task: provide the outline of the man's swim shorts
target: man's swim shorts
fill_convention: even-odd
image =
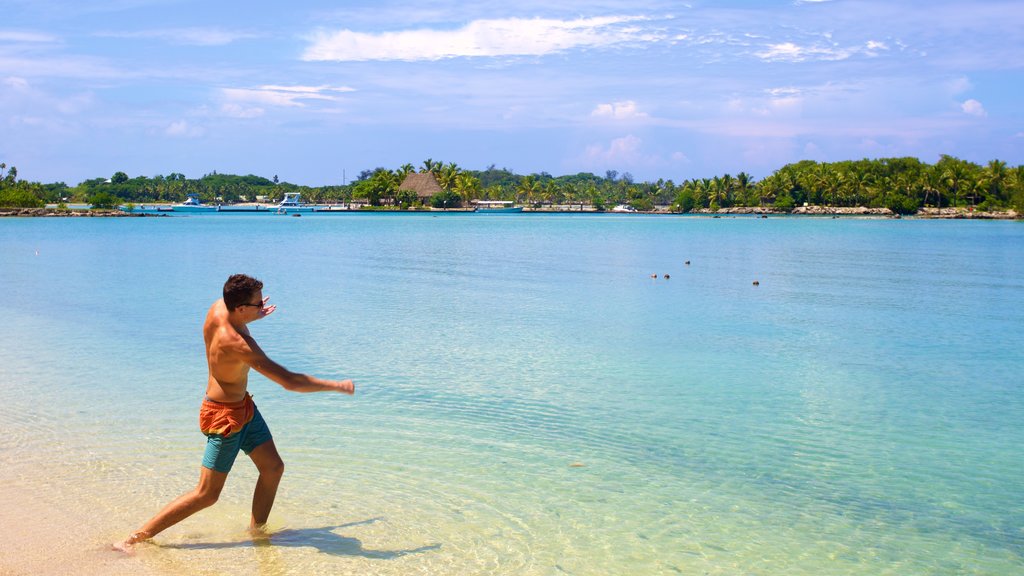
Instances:
[[[244,451],[247,455],[260,445],[272,439],[270,431],[255,405],[250,394],[241,401],[233,403],[225,403],[204,399],[200,412],[200,429],[207,437],[207,444],[202,465],[207,468],[224,473],[229,473],[239,451]]]

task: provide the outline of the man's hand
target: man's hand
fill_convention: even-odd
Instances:
[[[268,316],[276,310],[276,305],[267,306],[267,302],[269,301],[269,296],[263,298],[262,305],[259,314],[259,319]]]
[[[351,379],[348,379],[343,381],[337,382],[339,392],[351,395],[354,395],[355,388],[354,383]]]

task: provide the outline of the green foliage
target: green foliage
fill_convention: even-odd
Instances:
[[[885,207],[889,209],[896,214],[907,215],[916,213],[919,207],[917,201],[904,195],[896,194],[892,194],[885,200]]]
[[[396,203],[405,209],[407,209],[418,203],[419,199],[415,192],[408,190],[399,190],[396,195],[395,198]]]
[[[689,213],[694,209],[696,202],[693,191],[690,189],[684,189],[679,192],[672,204],[672,211],[677,212]]]
[[[652,211],[654,208],[654,201],[650,198],[645,197],[643,198],[639,198],[633,199],[630,203],[631,207],[638,211]]]
[[[96,209],[115,209],[120,203],[120,198],[109,193],[105,192],[99,192],[89,198],[89,203],[91,204],[91,208]]]
[[[23,208],[40,208],[46,204],[27,187],[14,185],[0,187],[0,207]]]
[[[461,207],[461,197],[453,191],[442,191],[431,196],[430,201],[431,206],[435,208],[456,208]]]
[[[634,182],[628,172],[607,169],[602,176],[587,172],[555,177],[545,172],[523,175],[492,165],[481,171],[466,170],[453,163],[426,159],[421,170],[432,172],[446,193],[431,199],[430,205],[441,207],[465,206],[471,200],[509,200],[533,206],[556,205],[591,206],[598,211],[615,204],[627,204],[644,211],[659,205],[671,205],[671,210],[685,212],[703,208],[742,206],[772,206],[787,211],[806,202],[838,207],[851,206],[889,207],[900,213],[909,213],[922,206],[974,206],[978,209],[1024,208],[1024,166],[1010,166],[996,159],[981,165],[944,155],[933,166],[914,158],[865,159],[828,163],[807,160],[785,165],[758,182],[744,172],[680,181]],[[63,183],[40,185],[18,181],[16,168],[0,163],[0,191],[6,191],[8,202],[14,202],[10,190],[17,187],[46,202],[60,202],[64,197],[84,201],[108,196],[107,205],[183,201],[188,194],[197,194],[208,204],[219,198],[226,202],[255,201],[257,196],[280,199],[285,192],[300,192],[306,201],[319,203],[365,201],[375,206],[416,207],[418,199],[397,187],[416,167],[409,162],[394,170],[383,168],[364,170],[353,184],[309,187],[253,175],[207,174],[195,180],[175,171],[166,176],[130,178],[122,171],[112,177],[87,180],[70,189]],[[21,193],[19,203],[32,201]]]
[[[59,182],[42,185],[42,192],[41,196],[45,202],[61,202],[66,197],[71,195],[69,187],[63,182]]]
[[[1024,216],[1024,188],[1016,192],[1011,201],[1011,207],[1017,212],[1019,216]]]
[[[40,208],[45,206],[45,202],[41,198],[44,191],[40,184],[17,180],[17,169],[13,165],[8,169],[6,163],[0,163],[0,207],[25,208]]]
[[[776,209],[788,212],[793,210],[796,204],[794,198],[787,193],[777,197],[773,205]]]

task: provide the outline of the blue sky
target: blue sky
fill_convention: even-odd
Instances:
[[[0,1],[0,161],[17,166],[22,179],[73,184],[117,171],[148,176],[178,172],[194,178],[209,172],[256,174],[308,185],[337,184],[368,168],[441,160],[478,170],[492,163],[522,173],[631,172],[637,180],[682,179],[745,171],[760,179],[788,162],[911,156],[933,163],[943,153],[982,163],[995,158],[1024,164],[1024,2],[983,0],[971,2],[865,0],[673,2],[646,0],[419,2],[395,1],[355,2],[220,2],[172,0]]]

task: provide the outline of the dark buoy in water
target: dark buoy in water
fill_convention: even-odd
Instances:
[[[296,213],[291,216],[295,217],[301,217],[301,214],[297,213]]]
[[[688,266],[690,265],[690,261],[688,259],[686,262],[685,260],[685,265]]]
[[[753,282],[753,286],[759,286],[759,282],[758,280],[754,280]]]
[[[663,278],[667,280],[668,279],[670,279],[670,275],[668,274],[664,274]]]
[[[655,279],[659,276],[656,273],[652,273],[650,276],[650,278]]]

